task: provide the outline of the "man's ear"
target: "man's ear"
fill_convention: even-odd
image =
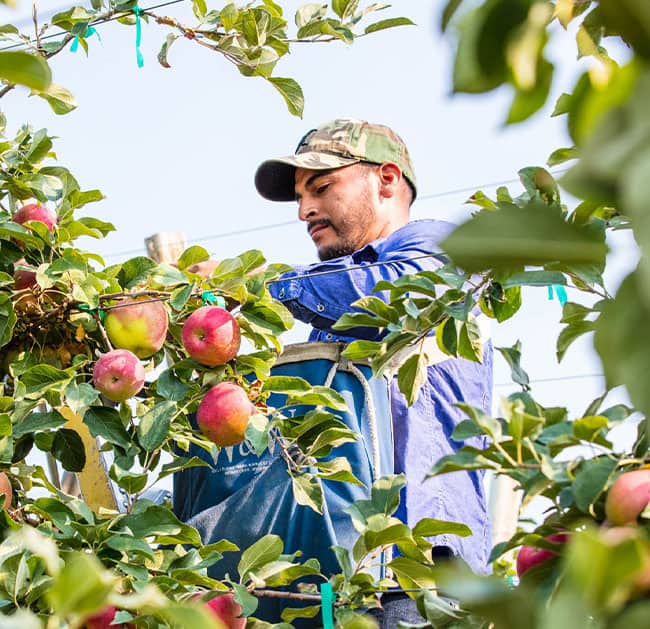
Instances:
[[[402,174],[401,170],[397,164],[390,162],[385,162],[378,166],[378,173],[380,184],[380,191],[381,195],[388,198],[396,195],[402,178]]]

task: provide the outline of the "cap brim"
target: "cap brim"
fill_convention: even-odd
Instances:
[[[266,199],[273,201],[295,201],[295,168],[303,168],[313,170],[327,170],[351,165],[360,161],[356,158],[350,158],[318,152],[306,152],[297,155],[289,156],[266,161],[259,166],[255,175],[255,186],[260,195]]]

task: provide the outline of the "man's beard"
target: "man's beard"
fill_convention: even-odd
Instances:
[[[339,224],[335,224],[328,220],[327,223],[334,231],[338,238],[336,243],[318,249],[318,256],[321,261],[326,261],[341,257],[350,255],[365,245],[364,237],[367,231],[367,227],[371,226],[376,220],[375,212],[371,207],[366,196],[361,199],[361,203],[352,220],[348,218],[342,219]]]

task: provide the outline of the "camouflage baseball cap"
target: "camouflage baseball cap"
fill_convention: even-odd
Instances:
[[[291,201],[295,199],[295,168],[303,168],[317,170],[327,170],[362,162],[381,164],[385,162],[393,162],[401,168],[403,174],[411,185],[415,197],[416,181],[408,150],[400,137],[388,127],[359,120],[347,119],[336,119],[308,132],[300,141],[294,155],[266,161],[259,166],[255,175],[255,185],[261,196],[272,201]]]

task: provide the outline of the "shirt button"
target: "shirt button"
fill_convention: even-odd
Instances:
[[[333,338],[333,334],[329,333],[327,333],[325,337],[327,341],[328,340],[332,340]]]
[[[322,312],[325,310],[325,306],[321,303],[319,303],[316,307],[316,308],[318,312]]]
[[[285,294],[285,289],[283,288],[281,288],[278,294],[279,299],[280,298],[284,298]]]

